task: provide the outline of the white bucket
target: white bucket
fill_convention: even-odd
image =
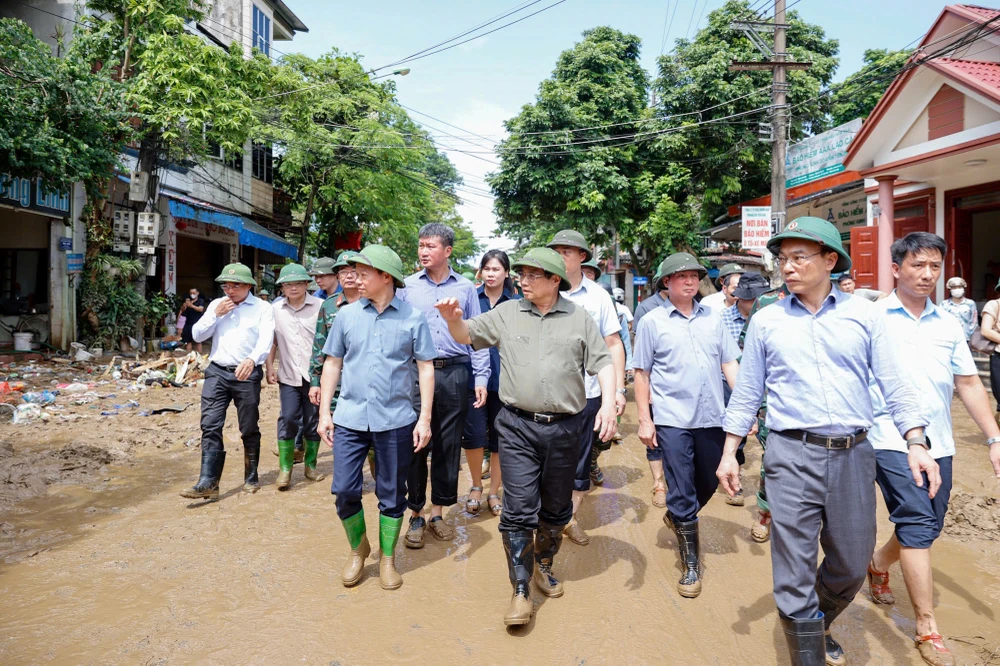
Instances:
[[[13,334],[14,342],[14,351],[31,351],[31,344],[33,333],[25,332],[18,332]]]
[[[94,359],[94,356],[83,349],[78,349],[75,358],[76,361],[90,361]]]

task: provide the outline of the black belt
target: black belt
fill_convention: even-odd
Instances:
[[[465,364],[470,362],[470,356],[465,355],[451,357],[439,358],[433,360],[433,366],[435,369],[439,369],[458,364]]]
[[[216,362],[212,361],[211,364],[219,368],[234,374],[238,366],[226,366]]]
[[[867,438],[867,430],[861,429],[852,434],[841,436],[828,436],[818,435],[802,430],[774,431],[780,435],[807,443],[824,447],[828,449],[848,449],[866,440]]]
[[[569,413],[557,413],[553,414],[537,413],[524,410],[508,405],[504,405],[505,408],[520,417],[530,420],[536,423],[549,424],[569,418],[576,415]]]

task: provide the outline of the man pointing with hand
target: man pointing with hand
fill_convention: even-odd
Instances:
[[[615,371],[610,354],[594,318],[559,292],[569,288],[564,259],[550,248],[534,248],[512,266],[519,274],[525,298],[502,303],[485,314],[465,320],[457,298],[445,298],[436,305],[456,342],[478,349],[497,346],[500,354],[499,397],[505,406],[496,417],[504,491],[504,508],[499,525],[514,593],[504,620],[507,626],[528,624],[533,610],[529,592],[530,581],[547,597],[562,597],[563,587],[552,571],[553,561],[560,548],[564,529],[573,515],[572,494],[580,446],[580,431],[589,428],[584,375],[596,375],[601,387],[601,404],[591,425],[603,441],[611,440],[616,430]]]

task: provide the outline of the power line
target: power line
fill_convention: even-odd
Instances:
[[[671,9],[669,0],[667,0],[666,7],[663,24],[663,29],[661,38],[660,57],[664,53],[666,42],[668,26],[668,20],[670,16],[670,9]]]

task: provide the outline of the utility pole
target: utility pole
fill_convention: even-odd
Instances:
[[[786,55],[786,31],[785,18],[786,0],[776,0],[775,5],[773,54],[774,58],[772,98],[774,137],[771,159],[771,214],[775,233],[779,233],[784,229],[786,210],[786,162],[788,111],[787,98],[787,81],[785,65]]]
[[[786,210],[786,162],[788,123],[789,118],[787,99],[788,88],[787,71],[793,69],[804,70],[811,66],[811,62],[792,62],[787,60],[786,32],[789,26],[785,23],[786,0],[775,0],[774,22],[738,21],[732,23],[730,27],[743,31],[768,60],[761,62],[734,61],[729,67],[730,71],[758,71],[771,69],[773,73],[772,100],[770,123],[761,123],[761,137],[772,144],[771,165],[771,216],[775,233],[780,233],[784,229]],[[758,32],[768,30],[773,31],[773,47],[768,45]]]

